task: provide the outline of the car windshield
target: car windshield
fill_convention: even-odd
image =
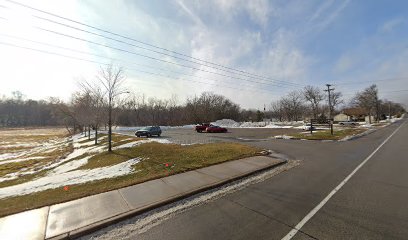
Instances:
[[[149,131],[153,130],[153,127],[145,127],[139,130],[143,131]]]

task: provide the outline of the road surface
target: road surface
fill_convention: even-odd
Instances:
[[[210,239],[214,240],[221,239],[303,239],[408,239],[408,210],[407,206],[408,192],[408,123],[404,120],[359,139],[346,142],[333,142],[278,140],[247,141],[248,144],[270,149],[289,155],[293,159],[301,160],[301,164],[297,167],[261,182],[178,214],[140,234],[127,232],[128,239]],[[332,191],[343,183],[336,193]],[[287,235],[293,232],[293,237]]]

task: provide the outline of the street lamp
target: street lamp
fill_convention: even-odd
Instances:
[[[115,97],[119,96],[119,95],[127,93],[127,94],[131,92],[127,91],[123,91],[118,93],[114,93],[111,91],[109,92],[108,111],[108,151],[111,152],[112,150],[112,103]]]

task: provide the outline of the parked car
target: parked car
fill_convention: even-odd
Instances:
[[[310,131],[312,127],[312,130],[316,130],[316,127],[315,126],[311,126],[311,124],[310,123],[306,123],[302,128],[304,130]]]
[[[214,126],[210,126],[206,128],[206,132],[211,133],[223,133],[227,132],[227,129],[222,127],[216,126],[212,125]]]
[[[204,131],[206,131],[207,128],[214,125],[210,124],[211,123],[203,123],[201,124],[196,126],[195,129],[196,131],[200,133]]]
[[[161,128],[158,126],[149,126],[151,127],[146,127],[139,130],[135,132],[135,134],[138,138],[139,137],[143,136],[150,137],[154,135],[160,136],[162,132]]]
[[[359,124],[357,122],[351,121],[343,121],[339,122],[339,125],[346,126],[356,126]]]

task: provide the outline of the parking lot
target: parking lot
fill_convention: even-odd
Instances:
[[[170,128],[166,129],[162,129],[162,134],[160,138],[167,139],[172,142],[178,144],[185,144],[206,143],[236,141],[244,142],[247,141],[265,140],[275,136],[302,132],[303,130],[296,129],[282,128],[229,128],[227,133],[198,133],[191,128]],[[128,135],[134,136],[135,130],[115,130],[115,132]]]

